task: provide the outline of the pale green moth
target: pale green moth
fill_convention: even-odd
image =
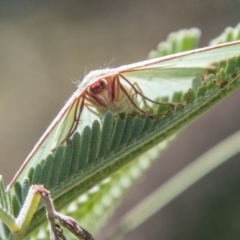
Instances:
[[[240,55],[240,41],[236,41],[229,43],[203,48],[144,61],[122,66],[117,68],[96,70],[88,73],[70,98],[34,147],[8,186],[9,189],[17,179],[20,180],[26,175],[30,167],[35,165],[49,154],[54,149],[68,140],[76,130],[90,124],[88,117],[86,117],[86,109],[90,110],[89,112],[101,117],[110,109],[116,116],[120,113],[130,113],[134,110],[138,112],[146,112],[149,104],[154,103],[154,99],[161,94],[161,96],[171,96],[172,91],[188,91],[191,87],[191,81],[197,74],[201,74],[208,69],[212,68],[215,63]],[[170,106],[171,103],[164,103]]]

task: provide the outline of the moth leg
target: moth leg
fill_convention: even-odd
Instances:
[[[133,99],[132,99],[134,95],[130,96],[128,92],[121,82],[120,81],[119,76],[116,76],[116,80],[118,85],[120,89],[127,97],[131,103],[139,112],[144,113],[145,113],[145,111],[138,107],[138,106]],[[134,94],[138,94],[138,92],[136,88],[131,84],[130,86],[133,86]]]
[[[151,108],[148,104],[146,100],[147,99],[143,97],[144,95],[141,88],[140,87],[135,81],[133,84],[136,88],[138,91],[139,92],[141,93],[140,97],[141,96],[145,107],[147,108]]]
[[[138,94],[143,98],[146,100],[150,101],[150,102],[160,105],[173,106],[176,104],[172,103],[162,102],[155,101],[147,97],[140,91],[134,86],[135,85],[131,83],[127,78],[120,74],[121,77],[133,88],[136,93],[137,94]]]
[[[69,143],[69,139],[73,134],[76,130],[78,126],[78,124],[80,120],[81,114],[83,110],[84,106],[84,99],[85,101],[84,97],[78,99],[76,104],[77,104],[74,111],[74,119],[71,127],[70,128],[69,132],[68,133],[64,139],[61,143],[61,144],[65,141],[66,141],[68,145]]]
[[[148,100],[150,102],[156,104],[160,106],[169,106],[170,109],[166,110],[167,111],[163,114],[169,114],[169,112],[171,112],[176,104],[175,103],[167,102],[163,102],[155,101],[149,98],[144,95],[141,89],[137,84],[138,83],[131,83],[127,78],[120,74],[120,75],[125,82],[129,85],[130,85],[133,90],[134,90],[135,94],[136,94],[142,97],[143,103],[151,109],[147,103]],[[154,115],[148,112],[147,112],[152,118],[153,116]],[[146,111],[140,111],[145,113],[146,113]],[[160,115],[162,115],[161,113]],[[157,116],[158,118],[158,115]]]
[[[90,104],[85,104],[85,106],[89,111],[97,116],[101,119],[102,118],[100,114],[92,109],[92,105]]]

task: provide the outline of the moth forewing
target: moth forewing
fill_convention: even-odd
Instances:
[[[178,73],[174,73],[175,69],[186,69],[190,70],[187,75],[195,74],[195,70],[202,69],[207,69],[211,65],[218,62],[223,61],[232,57],[239,55],[240,47],[240,41],[235,41],[231,42],[208,47],[201,48],[181,53],[178,53],[162,57],[144,61],[137,63],[122,66],[118,68],[118,72],[124,72],[137,71],[141,69],[167,69],[171,68],[173,71],[171,75],[177,77]]]
[[[128,113],[134,109],[140,112],[147,112],[147,109],[142,109],[149,105],[145,103],[153,103],[154,99],[168,96],[171,100],[172,94],[176,91],[187,91],[191,86],[192,79],[198,74],[202,74],[207,70],[211,68],[213,64],[230,58],[236,56],[240,55],[240,41],[237,41],[228,43],[189,51],[127,65],[112,69],[105,69],[92,71],[85,77],[71,97],[40,139],[26,159],[8,187],[12,186],[16,179],[20,179],[27,174],[28,170],[33,167],[48,155],[55,148],[70,138],[75,130],[80,129],[86,125],[91,125],[91,121],[88,118],[87,109],[91,116],[98,112],[98,116],[102,117],[106,111],[110,109],[116,114],[123,111]],[[111,84],[112,88],[105,84]],[[116,81],[115,86],[112,81]],[[96,95],[92,94],[95,90]]]
[[[220,62],[235,56],[240,55],[240,41],[237,41],[228,43],[199,49],[191,51],[171,55],[164,57],[138,63],[130,65],[126,65],[126,70],[122,67],[123,72],[121,74],[133,82],[137,82],[142,89],[144,89],[144,95],[151,96],[152,99],[167,96],[171,98],[175,91],[181,91],[185,92],[192,87],[192,81],[195,76],[200,74],[204,74],[207,70],[212,69],[214,63]]]

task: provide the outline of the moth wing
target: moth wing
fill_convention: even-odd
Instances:
[[[28,172],[31,167],[34,167],[44,159],[57,147],[66,140],[66,138],[71,130],[73,129],[73,125],[77,123],[76,127],[78,127],[78,122],[76,121],[74,122],[76,115],[81,114],[79,108],[82,103],[83,99],[81,96],[78,100],[76,97],[75,101],[69,100],[69,101],[56,117],[43,135],[33,149],[19,170],[19,176],[17,172],[12,182],[15,181],[15,177],[16,177],[20,180],[27,175]],[[74,99],[74,95],[73,97],[72,99]]]
[[[187,92],[191,87],[193,78],[197,75],[202,74],[213,67],[213,64],[240,55],[240,41],[238,41],[229,43],[195,50],[156,59],[145,61],[138,65],[136,63],[134,68],[130,68],[122,72],[121,75],[128,79],[129,81],[137,83],[140,87],[145,95],[150,98],[153,99],[157,97],[163,97],[167,96],[171,97],[175,91],[180,91]]]

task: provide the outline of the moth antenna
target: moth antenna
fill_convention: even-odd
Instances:
[[[116,58],[112,58],[112,60],[107,64],[106,68],[110,68],[110,66],[113,62],[115,59]]]

